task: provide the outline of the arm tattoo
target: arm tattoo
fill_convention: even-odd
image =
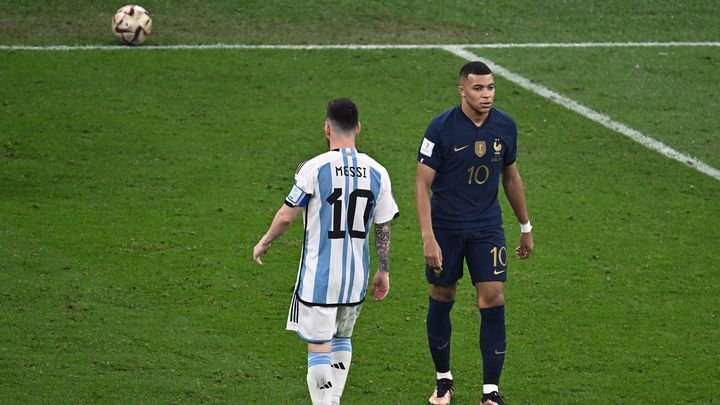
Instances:
[[[390,221],[380,224],[375,224],[375,245],[378,257],[378,270],[380,271],[389,272],[390,237],[391,222]]]

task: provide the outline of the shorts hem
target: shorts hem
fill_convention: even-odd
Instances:
[[[308,343],[315,343],[317,344],[328,343],[332,341],[332,338],[328,339],[310,339],[306,337],[298,330],[299,331],[295,331],[300,338]]]
[[[359,305],[363,303],[365,298],[361,299],[360,301],[349,303],[315,303],[306,301],[302,299],[296,294],[295,294],[299,302],[307,306],[333,307],[348,306],[355,306]]]
[[[481,280],[477,281],[472,281],[473,286],[474,285],[478,283],[489,282],[500,282],[505,283],[508,281],[506,280]]]
[[[450,284],[437,282],[429,281],[428,279],[428,284],[431,285],[442,287],[452,287],[452,286],[457,284],[459,280],[459,279],[454,282]]]

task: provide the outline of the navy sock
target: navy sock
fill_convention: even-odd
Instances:
[[[500,306],[480,309],[481,316],[480,337],[480,346],[483,362],[483,383],[498,385],[504,362],[506,347],[506,331],[505,322],[504,305]]]
[[[442,302],[430,298],[427,317],[427,333],[430,351],[437,372],[446,372],[450,371],[450,343],[452,328],[451,323],[450,314],[454,301]]]

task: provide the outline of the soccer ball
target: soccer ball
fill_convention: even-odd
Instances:
[[[112,18],[112,29],[114,34],[119,40],[128,45],[139,45],[143,43],[150,34],[152,30],[152,20],[150,15],[143,7],[136,5],[126,5],[118,10]]]

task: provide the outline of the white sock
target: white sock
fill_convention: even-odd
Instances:
[[[438,380],[441,379],[448,379],[452,380],[453,379],[452,375],[450,371],[442,373],[439,372],[436,372],[436,377]]]
[[[484,384],[483,387],[483,394],[489,394],[493,392],[499,392],[499,389],[497,385],[491,384]]]
[[[332,375],[333,387],[331,392],[332,394],[332,405],[339,405],[341,396],[342,396],[348,375],[352,357],[352,347],[350,338],[334,338],[332,342],[331,356],[332,360]]]
[[[307,384],[313,405],[330,405],[331,396],[332,380],[331,357],[330,353],[308,353],[308,363]]]

